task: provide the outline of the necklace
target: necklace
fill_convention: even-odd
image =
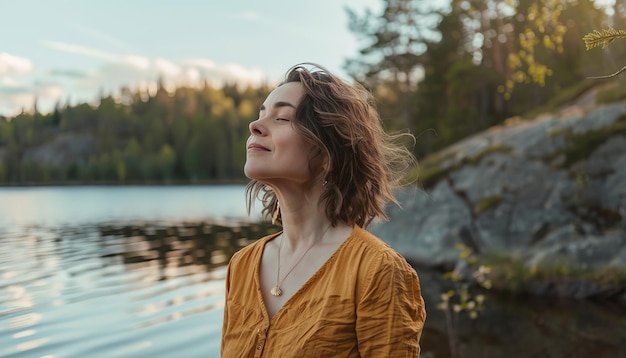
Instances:
[[[284,281],[293,270],[299,264],[309,251],[317,242],[321,240],[332,225],[329,225],[324,231],[321,236],[314,241],[307,249],[304,253],[291,268],[284,277],[280,281],[280,254],[282,246],[283,238],[282,236],[279,244],[278,261],[278,268],[277,273],[276,286],[272,288],[270,292],[273,296],[277,296],[277,297],[282,295],[282,290],[280,287]]]

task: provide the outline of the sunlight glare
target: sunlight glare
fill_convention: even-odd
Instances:
[[[36,331],[31,329],[29,330],[21,331],[14,334],[13,335],[12,337],[15,339],[27,337],[32,335],[36,333]]]
[[[41,338],[39,339],[22,343],[17,345],[16,348],[17,351],[24,351],[33,349],[38,347],[42,345],[47,342],[48,342],[49,338]]]

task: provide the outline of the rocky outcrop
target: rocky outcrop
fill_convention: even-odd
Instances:
[[[410,188],[397,193],[403,208],[389,207],[390,223],[375,223],[369,228],[415,264],[429,266],[453,266],[460,257],[454,244],[462,243],[480,254],[504,253],[520,258],[529,267],[561,263],[580,268],[626,268],[626,105],[622,102],[591,109],[570,108],[558,114],[545,116],[529,121],[516,119],[465,140],[424,160],[421,171],[425,189]]]
[[[62,133],[55,137],[53,141],[26,151],[24,155],[24,160],[29,160],[37,163],[41,163],[52,166],[67,166],[76,163],[82,164],[87,162],[90,155],[95,153],[96,140],[92,135],[86,134]]]

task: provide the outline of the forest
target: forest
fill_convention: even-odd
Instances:
[[[440,8],[425,0],[383,0],[382,13],[367,11],[359,13],[347,7],[348,27],[363,45],[359,54],[345,61],[345,68],[352,78],[373,91],[384,125],[388,131],[408,130],[416,136],[415,154],[419,160],[455,142],[516,116],[527,118],[557,108],[599,83],[587,77],[616,71],[626,63],[626,46],[610,46],[601,51],[586,51],[582,37],[591,31],[609,26],[626,30],[626,5],[617,0],[611,16],[591,0],[453,0]],[[0,117],[0,185],[72,184],[179,184],[244,182],[242,168],[245,161],[245,143],[249,133],[248,124],[256,118],[259,106],[272,88],[268,85],[252,87],[231,83],[215,87],[206,82],[198,88],[184,87],[168,90],[161,82],[156,91],[120,89],[118,93],[102,96],[97,103],[67,104],[59,102],[52,113],[40,113],[36,106],[13,117]]]

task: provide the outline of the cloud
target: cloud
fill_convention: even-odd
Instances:
[[[84,46],[72,44],[56,41],[43,41],[44,46],[61,51],[76,54],[80,54],[96,58],[112,61],[117,61],[119,56],[105,51]]]
[[[17,115],[24,109],[32,109],[35,99],[35,94],[27,92],[22,92],[20,93],[16,93],[9,96],[3,96],[0,99],[0,109],[3,115],[5,114],[9,116]]]
[[[44,41],[44,46],[60,51],[69,53],[82,55],[90,57],[104,60],[109,62],[118,63],[129,65],[138,69],[144,70],[150,67],[151,61],[147,58],[143,56],[131,54],[132,55],[122,55],[90,47],[63,42],[55,41]]]
[[[181,67],[170,61],[162,58],[157,58],[154,63],[156,69],[159,73],[168,77],[176,77],[181,75],[182,71]]]
[[[265,80],[265,74],[259,69],[249,69],[237,64],[218,64],[208,59],[193,59],[177,62],[160,57],[152,60],[140,55],[121,55],[89,47],[55,41],[46,41],[43,45],[57,50],[102,59],[107,62],[90,79],[107,82],[117,82],[124,79],[129,81],[148,80],[155,80],[159,78],[174,84],[189,84],[200,79],[206,79],[214,83],[220,84],[229,81],[243,82],[247,84],[259,84]]]
[[[225,74],[234,80],[248,82],[248,83],[259,84],[265,80],[266,76],[262,70],[258,69],[250,69],[245,67],[238,64],[226,64],[220,67],[219,71]]]
[[[217,66],[214,62],[208,59],[193,59],[185,61],[185,63],[192,66],[196,66],[201,68],[208,69],[208,70],[215,69]]]
[[[26,93],[30,92],[30,87],[19,83],[13,83],[8,85],[3,81],[2,85],[3,84],[0,88],[0,94],[3,96],[11,96],[19,94]]]
[[[149,69],[151,65],[151,61],[149,59],[142,56],[134,55],[127,55],[129,56],[125,56],[118,58],[117,62],[129,65],[136,68],[140,70],[145,70]]]
[[[6,53],[0,53],[0,76],[4,76],[14,74],[24,74],[32,71],[33,67],[31,60],[21,57],[13,55]]]
[[[218,64],[208,59],[204,59],[192,59],[181,62],[182,65],[188,70],[196,71],[199,76],[217,85],[223,84],[225,82],[235,82],[243,84],[259,85],[267,81],[267,77],[266,73],[259,69],[251,68],[247,68],[238,64]]]
[[[115,56],[115,60],[107,61],[97,68],[75,79],[74,85],[93,96],[103,91],[107,94],[116,93],[121,87],[140,88],[144,89],[154,87],[157,80],[161,80],[168,90],[183,86],[200,87],[205,80],[216,87],[228,82],[234,82],[244,85],[259,85],[267,81],[264,71],[259,69],[249,68],[236,64],[218,64],[209,59],[195,59],[179,61],[163,58],[150,59],[140,56],[130,55],[128,56]]]
[[[161,80],[168,90],[182,86],[199,87],[206,81],[215,87],[227,83],[235,83],[243,85],[259,85],[267,82],[267,76],[262,70],[233,63],[217,63],[210,59],[200,58],[177,60],[160,57],[150,58],[137,54],[122,54],[70,43],[55,41],[45,41],[43,46],[75,55],[92,57],[102,60],[100,66],[84,71],[69,69],[54,69],[43,72],[43,77],[36,82],[31,79],[31,83],[23,83],[13,80],[8,76],[1,76],[2,73],[25,73],[33,70],[32,63],[27,59],[5,54],[0,57],[0,114],[11,115],[18,113],[22,108],[31,109],[36,98],[40,110],[44,112],[53,110],[55,101],[64,96],[70,98],[72,104],[95,101],[101,95],[117,95],[122,87],[154,91],[157,81]]]
[[[37,98],[45,99],[50,100],[56,100],[62,97],[65,92],[63,86],[57,83],[51,82],[53,83],[43,82],[35,82],[33,88]]]
[[[32,110],[36,100],[38,104],[45,103],[51,105],[63,96],[65,92],[64,87],[56,83],[36,82],[32,84],[28,84],[17,82],[11,82],[7,85],[5,81],[0,88],[0,115],[16,115],[23,110]]]
[[[35,91],[31,87],[15,78],[32,72],[34,67],[31,60],[26,58],[5,53],[0,53],[0,114],[5,114],[12,115],[18,113],[20,109],[26,106],[32,107],[35,95]]]
[[[59,69],[54,69],[49,71],[49,74],[52,76],[64,77],[73,78],[83,78],[88,75],[84,72],[75,70]]]

